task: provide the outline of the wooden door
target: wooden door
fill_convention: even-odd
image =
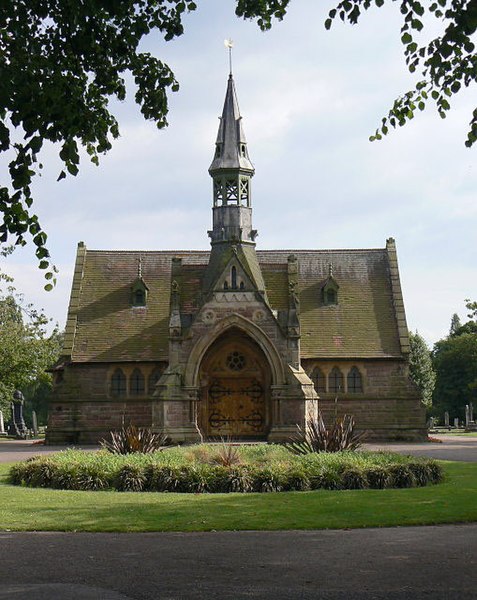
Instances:
[[[202,389],[202,408],[201,429],[206,438],[227,437],[249,439],[257,439],[264,438],[268,430],[268,394],[269,380],[266,361],[260,350],[251,343],[229,341],[214,348],[205,361],[202,370],[204,385]]]

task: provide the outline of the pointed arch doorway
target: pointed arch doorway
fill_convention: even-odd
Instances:
[[[220,336],[209,348],[205,354],[200,367],[200,394],[199,427],[204,438],[230,437],[235,439],[252,440],[266,439],[270,428],[270,395],[271,371],[267,359],[257,343],[239,329],[233,328]]]

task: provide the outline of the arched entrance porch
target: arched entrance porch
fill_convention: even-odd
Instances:
[[[267,358],[256,342],[240,329],[235,327],[228,330],[215,340],[204,355],[199,372],[200,396],[198,415],[198,424],[201,432],[205,439],[217,437],[231,437],[235,439],[266,439],[271,426],[271,407],[270,398],[271,370]]]

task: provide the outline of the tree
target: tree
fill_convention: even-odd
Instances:
[[[61,344],[61,337],[56,328],[51,335],[47,335],[46,327],[48,320],[42,311],[35,310],[33,306],[25,304],[22,296],[16,292],[11,283],[11,278],[0,272],[0,280],[8,280],[9,285],[6,290],[0,289],[0,409],[9,414],[10,405],[14,391],[18,389],[22,390],[28,400],[35,389],[51,389],[51,375],[44,370],[52,366],[59,356]],[[0,254],[8,253],[8,249],[4,249]]]
[[[432,395],[434,388],[436,375],[432,366],[430,351],[424,339],[417,333],[410,332],[409,337],[411,350],[409,360],[409,369],[411,378],[421,392],[423,402],[429,409],[432,405]]]
[[[462,89],[477,81],[477,57],[472,39],[477,29],[477,3],[473,0],[437,0],[430,2],[415,0],[391,0],[399,3],[402,16],[401,41],[404,46],[405,62],[410,73],[419,73],[419,79],[414,89],[408,91],[395,100],[387,115],[382,120],[381,125],[371,137],[371,141],[378,140],[388,133],[390,127],[394,128],[404,125],[420,111],[424,110],[429,101],[433,101],[441,118],[445,118],[450,108],[450,99]],[[374,6],[380,7],[385,4],[385,0],[342,0],[337,7],[331,10],[325,25],[328,30],[336,17],[355,25],[363,12]],[[465,145],[470,148],[477,140],[477,108],[473,111]],[[435,27],[436,20],[442,34],[421,45],[419,38],[423,36],[426,28]]]
[[[451,331],[448,337],[437,342],[434,346],[432,356],[434,368],[436,372],[436,383],[433,398],[433,404],[442,415],[445,411],[464,419],[465,405],[471,402],[476,403],[477,395],[477,303],[466,299],[466,306],[470,320],[466,323],[458,326],[453,316],[452,323],[456,325]]]
[[[468,299],[465,300],[465,305],[468,311],[470,311],[467,316],[470,320],[463,325],[461,323],[459,318],[457,314],[454,314],[451,320],[450,336],[456,336],[461,335],[465,333],[477,333],[477,302],[473,302]]]
[[[81,147],[97,165],[101,154],[107,152],[119,134],[118,122],[107,106],[112,97],[123,101],[126,96],[126,74],[132,74],[136,87],[135,100],[145,118],[156,122],[159,129],[167,125],[168,91],[178,91],[179,85],[170,68],[158,58],[140,50],[141,40],[155,30],[168,41],[184,33],[182,17],[197,8],[193,0],[82,0],[16,0],[0,3],[0,151],[8,156],[10,182],[0,187],[0,210],[3,214],[3,223],[0,227],[0,244],[12,238],[22,246],[30,235],[35,246],[40,268],[45,270],[46,289],[51,289],[57,280],[47,247],[47,235],[33,210],[32,181],[42,168],[41,153],[46,141],[58,144],[60,158],[64,166],[57,179],[78,173]],[[431,99],[435,102],[440,115],[444,118],[450,107],[448,99],[477,78],[476,59],[471,38],[477,27],[477,5],[473,0],[437,0],[427,8],[418,0],[398,0],[403,15],[402,36],[408,68],[412,73],[421,70],[422,76],[415,89],[398,98],[373,139],[380,139],[392,127],[403,125]],[[283,20],[290,0],[236,0],[236,14],[246,19],[255,19],[262,30],[270,29],[273,19]],[[361,13],[372,5],[371,0],[343,0],[330,13],[325,25],[328,29],[336,17],[356,24]],[[429,15],[443,21],[445,28],[443,34],[421,48],[412,35],[424,29],[424,17]],[[473,116],[466,144],[470,146],[477,140],[477,109]],[[382,6],[385,0],[375,0],[376,6]]]
[[[459,317],[457,313],[454,313],[451,319],[451,322],[449,334],[451,336],[455,336],[461,327],[461,322]]]
[[[436,382],[433,397],[433,405],[441,416],[446,410],[452,415],[463,419],[465,415],[465,405],[473,402],[477,407],[477,334],[464,333],[461,335],[447,338],[439,341],[435,344],[433,352],[433,365],[436,372]]]

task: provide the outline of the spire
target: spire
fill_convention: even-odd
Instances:
[[[254,168],[248,156],[247,143],[243,129],[242,122],[242,118],[240,114],[234,80],[231,72],[228,79],[225,100],[217,137],[215,155],[208,172],[213,176],[220,170],[232,170],[239,169],[243,172],[251,176],[254,172]]]

